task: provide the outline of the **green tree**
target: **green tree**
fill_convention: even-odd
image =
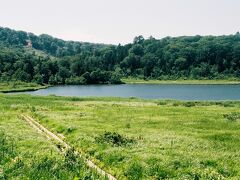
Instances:
[[[43,78],[40,74],[36,74],[33,78],[33,81],[37,83],[38,84],[43,84]]]

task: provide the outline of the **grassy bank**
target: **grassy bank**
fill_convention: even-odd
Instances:
[[[18,92],[33,91],[46,88],[50,86],[46,85],[41,85],[34,83],[28,83],[22,82],[16,81],[18,82],[4,82],[6,83],[1,82],[0,85],[0,93],[7,93],[14,92]]]
[[[21,124],[17,117],[23,112],[32,116],[45,126],[54,132],[62,134],[66,137],[66,141],[107,171],[115,175],[120,179],[161,179],[165,178],[180,179],[192,179],[196,178],[209,179],[219,178],[234,179],[240,176],[240,160],[239,156],[240,152],[240,134],[239,130],[240,126],[240,102],[193,102],[171,101],[157,101],[133,99],[111,98],[72,98],[51,96],[45,97],[38,97],[26,95],[0,95],[1,116],[0,127],[15,138],[21,137],[22,139],[27,138],[27,140],[22,140],[19,146],[19,152],[29,149],[36,149],[33,138],[34,137],[44,144],[46,143],[46,148],[51,148],[51,145],[46,142],[42,142],[42,138],[36,135],[31,128]],[[48,153],[44,149],[38,148],[36,151],[42,154]]]
[[[89,178],[104,179],[85,165],[83,159],[77,157],[70,151],[63,154],[60,153],[58,148],[44,136],[43,136],[30,127],[27,123],[20,118],[20,114],[27,110],[30,106],[27,99],[21,97],[12,99],[10,96],[6,96],[0,95],[0,179],[67,179],[71,180],[75,178],[81,178],[79,179]]]
[[[123,79],[121,80],[125,83],[132,84],[240,84],[240,80],[147,80],[131,78],[125,78],[127,79]]]

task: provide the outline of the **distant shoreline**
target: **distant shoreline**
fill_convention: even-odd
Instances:
[[[240,81],[238,80],[148,80],[129,78],[125,78],[127,79],[122,79],[122,82],[125,84],[163,84],[182,85],[240,85]],[[0,90],[0,93],[10,93],[19,92],[36,91],[41,89],[45,89],[49,87],[51,87],[51,85],[43,85],[36,86],[35,84],[33,87],[31,83],[29,83],[29,86],[25,87],[13,88],[9,87],[3,88],[5,89]],[[27,82],[26,84],[28,84]]]
[[[212,85],[210,84],[217,85],[236,85],[240,84],[240,80],[148,80],[138,79],[130,78],[122,79],[122,81],[126,84],[187,84],[192,85],[190,84],[196,85],[200,84],[201,85]]]
[[[32,88],[31,86],[27,87],[14,88],[10,88],[2,90],[0,90],[0,93],[11,93],[20,92],[35,91],[42,89],[45,89],[51,86],[47,85],[42,86],[40,85],[36,87],[33,86]]]

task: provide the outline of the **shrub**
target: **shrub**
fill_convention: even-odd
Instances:
[[[65,131],[65,127],[60,125],[59,126],[58,125],[56,129],[57,133],[63,133]]]
[[[223,102],[223,106],[226,107],[234,107],[234,104],[231,102]]]
[[[113,146],[125,146],[131,144],[135,142],[134,140],[126,137],[124,137],[121,135],[115,132],[105,132],[104,134],[100,135],[101,136],[95,138],[95,141],[99,143],[107,143]]]
[[[36,107],[35,106],[31,106],[31,110],[33,113],[36,112]]]
[[[177,107],[175,106],[180,106],[182,104],[179,102],[175,102],[171,105],[173,106]]]
[[[204,166],[202,167],[216,167],[217,166],[217,162],[213,160],[204,160],[206,161],[201,161],[200,164]]]
[[[77,154],[76,154],[74,149],[70,149],[65,153],[64,160],[65,164],[66,168],[67,168],[73,171],[74,172],[78,172],[79,174],[79,170],[83,167],[84,167],[84,163],[83,159],[79,158]]]
[[[73,101],[82,101],[82,98],[76,97],[71,97],[70,100]]]
[[[156,104],[158,105],[167,105],[167,102],[163,101],[161,101]]]
[[[120,78],[116,73],[111,73],[109,81],[110,84],[123,84],[123,83]]]
[[[127,129],[130,129],[131,128],[131,124],[129,123],[127,123],[126,126]]]
[[[223,117],[230,121],[235,121],[240,120],[240,113],[236,112],[235,112],[228,114],[224,114]]]
[[[66,128],[66,127],[59,125],[59,127],[58,125],[56,129],[57,133],[60,133],[69,134],[75,131],[77,129],[74,127],[70,126]]]
[[[77,129],[74,127],[68,127],[67,130],[66,134],[67,132],[68,134],[73,132]]]
[[[192,107],[196,105],[195,102],[187,102],[183,104],[185,107]]]

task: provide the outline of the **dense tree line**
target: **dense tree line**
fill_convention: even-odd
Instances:
[[[158,40],[152,37],[145,39],[141,36],[136,37],[132,43],[125,45],[111,45],[95,44],[61,40],[47,35],[43,35],[37,36],[33,34],[20,31],[16,31],[6,28],[0,28],[0,73],[1,81],[19,80],[28,82],[33,81],[40,84],[44,83],[48,84],[86,84],[109,83],[120,83],[120,77],[134,77],[146,79],[177,79],[181,78],[190,79],[209,79],[240,78],[240,34],[225,36],[186,36],[173,38],[168,37]],[[45,56],[36,52],[44,52]],[[32,42],[30,48],[28,42]]]
[[[35,82],[39,84],[54,84],[52,85],[61,84],[88,84],[111,83],[121,83],[119,76],[114,73],[115,72],[101,70],[98,68],[96,68],[91,71],[81,71],[79,63],[71,60],[65,59],[52,59],[49,57],[42,57],[27,53],[23,49],[0,47],[0,65],[1,81],[7,81],[18,80],[26,82]]]

